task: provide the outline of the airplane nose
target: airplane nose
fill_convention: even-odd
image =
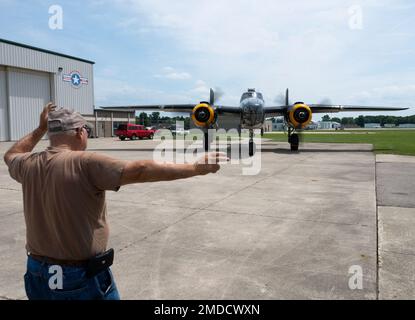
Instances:
[[[259,106],[261,105],[261,101],[260,100],[256,98],[253,98],[248,101],[248,102],[250,105]]]

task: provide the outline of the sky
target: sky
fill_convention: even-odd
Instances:
[[[38,0],[26,1],[0,0],[0,38],[35,46],[95,61],[94,72],[95,106],[183,103],[197,103],[208,98],[209,88],[220,88],[224,93],[218,103],[238,106],[241,94],[248,88],[254,88],[263,93],[267,105],[280,105],[276,98],[289,88],[292,100],[310,103],[331,102],[337,104],[352,104],[382,106],[414,106],[409,110],[393,114],[400,115],[415,115],[415,29],[412,24],[415,19],[415,2],[408,0],[312,0],[277,1],[273,0],[175,0],[130,0],[54,1]],[[49,24],[54,12],[48,13],[53,4],[62,7],[62,28],[51,29]],[[357,113],[344,113],[339,116],[357,116]]]

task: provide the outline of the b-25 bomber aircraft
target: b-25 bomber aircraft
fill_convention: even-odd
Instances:
[[[215,93],[213,89],[210,89],[210,97],[209,101],[202,101],[197,104],[139,105],[141,106],[123,106],[101,107],[105,109],[118,110],[122,109],[146,111],[147,110],[155,110],[165,112],[187,113],[191,115],[192,120],[196,126],[204,130],[204,150],[209,151],[209,144],[208,129],[219,128],[218,121],[218,117],[223,114],[230,114],[240,119],[240,126],[237,130],[245,129],[249,129],[249,156],[254,156],[254,129],[262,128],[266,117],[283,116],[288,129],[288,141],[292,151],[298,151],[299,145],[299,137],[298,132],[305,128],[311,122],[313,113],[321,113],[373,111],[399,111],[409,109],[400,107],[380,107],[370,106],[348,105],[316,104],[307,104],[303,102],[296,102],[291,104],[289,98],[289,89],[286,90],[285,99],[285,104],[278,106],[267,106],[262,94],[254,89],[249,89],[241,95],[239,106],[227,106],[215,104]]]

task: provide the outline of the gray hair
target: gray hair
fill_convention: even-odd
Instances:
[[[77,131],[75,130],[77,129],[73,129],[69,130],[56,132],[49,132],[47,133],[49,138],[51,137],[60,136],[75,136]]]

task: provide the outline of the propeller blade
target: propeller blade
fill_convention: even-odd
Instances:
[[[285,100],[285,105],[290,105],[289,96],[289,90],[287,87],[286,91]]]
[[[275,103],[282,105],[291,105],[289,98],[289,89],[287,88],[285,93],[281,93],[276,96],[274,100]]]
[[[304,134],[304,129],[297,129],[297,132],[299,140],[299,144],[302,144],[303,140],[304,142],[304,137],[303,132]]]
[[[215,90],[215,102],[219,101],[223,96],[225,93],[223,89],[219,87],[216,87]]]
[[[215,103],[215,93],[213,89],[211,87],[210,89],[210,94],[209,103],[212,107]]]
[[[327,98],[324,98],[321,100],[319,104],[326,105],[332,105],[331,99],[326,97]]]
[[[281,93],[282,94],[277,95],[274,99],[274,102],[277,104],[281,105],[285,105],[285,95]]]

